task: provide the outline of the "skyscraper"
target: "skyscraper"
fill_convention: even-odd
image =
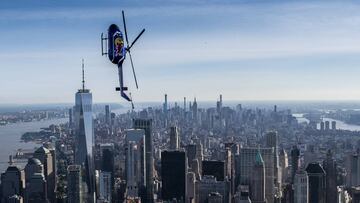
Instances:
[[[250,198],[253,203],[264,203],[266,202],[265,195],[265,180],[266,182],[265,175],[265,165],[260,152],[259,150],[256,155],[255,161],[253,167],[253,175],[251,176],[250,191]]]
[[[168,101],[167,94],[165,94],[164,97],[164,102],[163,106],[164,105],[163,107],[163,111],[166,115],[167,114],[168,106]]]
[[[196,201],[195,196],[196,198],[195,184],[196,178],[195,173],[191,172],[188,172],[187,174],[186,191],[186,195],[185,202],[190,203],[195,203]]]
[[[186,184],[187,164],[185,152],[179,151],[163,151],[161,154],[161,167],[162,189],[162,199],[170,201],[171,200],[176,199],[180,202],[185,202]]]
[[[84,63],[82,64],[83,72],[82,89],[79,89],[75,96],[75,110],[74,114],[75,120],[75,135],[76,139],[75,148],[75,163],[83,167],[84,174],[82,174],[85,185],[87,189],[88,195],[87,202],[93,202],[95,197],[94,196],[94,159],[93,155],[94,141],[94,136],[92,108],[92,95],[89,89],[85,89],[84,70]]]
[[[234,143],[225,143],[225,148],[224,152],[225,158],[224,162],[225,166],[225,176],[230,182],[231,189],[230,187],[231,196],[235,194],[235,170],[234,166],[235,167],[234,163],[235,163],[235,156],[236,146],[232,144]]]
[[[330,121],[325,121],[325,130],[330,130]]]
[[[110,176],[111,184],[110,182],[111,190],[111,195],[114,191],[114,187],[115,181],[114,177],[115,167],[114,158],[115,160],[114,149],[115,151],[114,144],[112,143],[104,143],[100,144],[101,165],[101,169],[100,178],[101,180],[101,175],[106,172],[109,173],[105,175],[110,175],[111,177]]]
[[[111,125],[111,115],[110,106],[109,105],[105,105],[105,122],[107,125]]]
[[[41,147],[39,147],[34,153],[34,158],[38,159],[43,164],[44,170],[44,176],[46,181],[47,189],[47,196],[50,202],[51,201],[55,201],[56,197],[55,196],[55,183],[56,185],[55,178],[55,173],[53,163],[54,163],[53,158],[54,158],[49,150],[43,146]]]
[[[105,171],[107,172],[114,173],[114,144],[112,143],[103,143],[101,144],[100,145],[101,166],[101,171]]]
[[[172,126],[170,129],[170,150],[178,150],[179,148],[179,135],[178,128],[176,126]]]
[[[218,112],[218,114],[220,122],[222,121],[223,117],[224,116],[222,110],[223,112],[223,101],[222,94],[220,94],[219,97]]]
[[[199,172],[203,171],[202,170],[203,153],[203,146],[200,140],[197,140],[196,147],[196,159],[198,160],[199,168]]]
[[[26,198],[26,202],[29,203],[40,203],[38,202],[44,203],[48,202],[47,194],[47,190],[46,181],[44,175],[41,173],[34,173],[31,177],[28,184],[27,183],[26,194],[27,192]]]
[[[355,152],[348,155],[346,165],[346,169],[348,172],[346,178],[346,185],[350,187],[353,186],[358,186],[360,183],[360,162],[359,151]]]
[[[167,126],[168,114],[168,101],[167,94],[165,94],[164,97],[165,97],[164,100],[165,100],[163,104],[163,111],[165,119],[163,120],[165,121],[164,126]]]
[[[324,203],[326,202],[325,197],[325,184],[326,186],[325,179],[325,172],[324,170],[319,163],[309,163],[306,169],[307,175],[308,173],[309,183],[309,202],[312,203]]]
[[[139,197],[139,193],[141,188],[145,187],[146,180],[145,179],[146,170],[145,157],[145,131],[142,129],[130,129],[126,131],[126,144],[125,148],[126,154],[125,164],[126,172],[126,176],[127,198],[135,198]]]
[[[272,132],[268,132],[265,137],[266,137],[266,147],[273,147],[274,149],[274,170],[275,184],[277,184],[277,186],[280,186],[279,175],[279,148],[278,150],[279,140],[278,133],[275,131],[270,131]]]
[[[293,149],[291,151],[291,179],[293,183],[296,172],[298,169],[299,165],[300,151],[297,147],[298,146],[293,146]]]
[[[45,181],[44,172],[43,164],[39,161],[41,160],[35,158],[31,158],[27,160],[29,161],[28,162],[25,167],[25,196],[24,198],[26,203],[31,198],[29,197],[34,195],[32,195],[33,191],[29,188],[33,188],[36,186],[32,185],[36,179],[37,180],[41,179],[39,175],[37,175],[37,178],[33,179],[32,178],[34,174],[42,174]],[[46,197],[43,197],[47,199],[47,190],[46,192]],[[47,187],[45,184],[45,189],[47,189]]]
[[[359,174],[359,170],[360,162],[359,155],[356,151],[355,153],[350,153],[347,158],[346,163],[346,169],[348,172],[346,176],[346,185],[350,187],[359,185],[360,181]]]
[[[69,117],[69,127],[71,128],[73,125],[73,108],[69,108],[69,113],[68,111]]]
[[[273,202],[274,200],[275,187],[274,186],[274,148],[241,148],[239,154],[235,156],[236,187],[240,185],[251,185],[251,178],[253,175],[253,170],[257,154],[260,149],[261,156],[264,162],[265,168],[265,196],[267,202]]]
[[[336,184],[337,178],[337,168],[335,160],[333,159],[331,150],[328,150],[327,156],[323,163],[323,167],[325,171],[326,175],[326,202],[329,203],[336,203],[337,195],[337,182]]]
[[[19,196],[23,196],[24,181],[24,177],[23,172],[18,167],[14,165],[10,165],[5,172],[1,174],[1,193],[2,197],[1,202],[4,203],[10,203],[9,197],[10,198],[15,195]]]
[[[281,178],[281,182],[284,182],[288,176],[288,156],[285,150],[283,149],[281,149],[279,153],[279,165],[280,175],[279,175]]]
[[[152,120],[150,119],[135,119],[133,124],[133,128],[138,129],[143,129],[145,132],[145,151],[146,157],[145,155],[146,170],[146,175],[145,173],[146,180],[146,184],[145,182],[146,188],[146,193],[145,197],[141,197],[144,199],[144,202],[153,203],[154,199],[153,185],[154,167],[153,149],[152,132]]]
[[[309,203],[309,182],[307,173],[303,170],[298,170],[295,175],[294,180],[294,185],[293,183],[294,191],[294,203]]]
[[[25,185],[27,185],[29,181],[30,183],[31,176],[35,173],[40,173],[44,174],[44,169],[43,165],[40,161],[39,159],[34,158],[30,158],[29,157],[28,162],[25,167]]]
[[[220,107],[224,106],[223,105],[223,101],[222,94],[220,94],[219,99],[220,103]]]
[[[116,115],[113,111],[110,115],[110,120],[112,128],[114,128],[116,123],[115,124]]]
[[[186,97],[184,97],[183,100],[183,108],[185,114],[186,111]]]
[[[186,146],[186,148],[187,156],[188,164],[191,168],[191,164],[193,160],[197,158],[196,154],[197,152],[197,148],[196,150],[197,146],[194,144],[190,144]]]
[[[97,202],[102,202],[111,203],[112,201],[112,176],[111,172],[101,171],[100,170],[99,179],[99,201]]]
[[[193,172],[195,175],[196,179],[198,179],[199,180],[201,175],[200,170],[199,162],[198,159],[193,159],[190,165],[190,167],[189,171]]]
[[[53,144],[47,143],[49,144],[44,144],[44,145],[48,150],[49,148],[50,153],[52,157],[53,174],[52,178],[54,182],[54,190],[56,190],[57,177],[56,173],[57,175],[57,167],[56,154],[55,143]],[[56,199],[56,196],[55,197]]]
[[[196,98],[195,96],[194,101],[192,107],[192,116],[194,121],[197,122],[198,120],[198,107],[196,99]]]
[[[67,178],[68,182],[67,189],[67,202],[70,203],[80,203],[84,202],[83,199],[83,192],[81,177],[81,166],[79,165],[69,165],[67,169]]]
[[[336,130],[336,121],[332,121],[331,124],[331,128],[332,130]]]
[[[323,131],[325,130],[325,123],[326,122],[322,121],[320,123],[320,130]]]

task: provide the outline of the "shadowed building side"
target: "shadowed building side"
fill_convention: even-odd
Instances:
[[[154,185],[153,181],[154,182],[153,178],[154,174],[154,163],[153,150],[152,129],[152,120],[150,119],[134,119],[133,122],[133,128],[136,129],[143,129],[145,132],[145,155],[146,171],[145,176],[146,194],[142,195],[142,200],[144,200],[144,202],[153,203],[154,201],[154,190],[153,192]]]
[[[309,202],[324,203],[326,202],[325,197],[325,184],[326,186],[325,179],[325,172],[324,170],[319,163],[311,163],[307,165],[306,171],[308,175],[309,183]]]

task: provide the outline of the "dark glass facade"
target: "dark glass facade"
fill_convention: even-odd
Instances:
[[[161,153],[161,166],[162,188],[162,200],[171,200],[176,199],[181,202],[184,202],[185,198],[186,184],[186,157],[185,152],[177,151],[165,151]]]

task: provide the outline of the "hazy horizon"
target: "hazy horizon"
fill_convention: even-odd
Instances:
[[[260,100],[254,101],[246,100],[236,101],[234,100],[230,101],[223,98],[223,105],[231,108],[235,108],[237,104],[241,104],[243,108],[248,108],[273,109],[276,104],[279,111],[291,109],[293,113],[301,113],[313,111],[326,110],[360,110],[360,101],[351,100],[343,101],[339,100],[335,101],[320,101],[308,100],[306,101],[302,100],[294,101],[284,100],[280,101],[270,100]],[[0,112],[6,113],[37,110],[41,111],[46,110],[57,110],[69,108],[75,105],[70,102],[69,103],[23,104],[0,104]],[[119,113],[123,113],[131,109],[131,104],[124,102],[95,102],[93,104],[96,112],[100,112],[104,111],[104,106],[109,105],[112,110]],[[135,102],[135,110],[138,111],[151,107],[156,108],[163,108],[163,101],[152,101],[148,102]],[[209,108],[216,107],[216,100],[208,101],[197,100],[198,106],[200,108]],[[183,108],[183,101],[178,101],[168,100],[168,108],[173,108],[176,102],[179,107]],[[187,100],[186,108],[189,109],[189,100]]]
[[[302,99],[296,100],[255,100],[245,99],[243,100],[223,100],[223,103],[245,102],[246,103],[273,103],[277,102],[282,103],[295,103],[299,102],[310,103],[322,103],[320,102],[329,103],[346,103],[355,104],[359,103],[360,106],[360,99],[346,100],[339,99],[337,100],[311,100],[313,99],[305,100],[300,100]],[[35,105],[74,105],[74,102],[70,101],[68,102],[57,102],[35,103],[0,103],[0,106],[14,106]],[[96,105],[116,104],[117,105],[132,105],[125,101],[121,101],[121,98],[119,102],[113,101],[105,102],[107,101],[99,101],[101,102],[96,101],[92,102]],[[212,103],[216,104],[216,102],[220,99],[216,98],[212,99],[214,100],[200,100],[196,98],[197,102],[200,103]],[[159,100],[147,101],[142,101],[134,102],[143,104],[146,103],[157,103],[162,104],[164,101],[164,99],[160,100],[159,98]],[[176,103],[180,104],[181,107],[183,103],[183,97],[182,100],[177,99],[175,100],[169,100],[168,98],[168,102],[173,103],[177,102]],[[187,104],[194,101],[193,98],[187,98]]]
[[[86,87],[92,90],[94,102],[123,102],[118,93],[113,90],[118,84],[117,68],[100,54],[100,34],[106,31],[110,23],[117,23],[122,29],[121,10],[125,10],[128,22],[129,35],[132,40],[142,28],[146,28],[146,32],[134,47],[132,52],[140,86],[139,90],[135,90],[131,70],[127,60],[125,64],[125,79],[130,88],[135,102],[161,101],[165,93],[179,101],[185,96],[189,99],[196,96],[200,100],[215,100],[217,95],[222,94],[228,100],[360,100],[360,83],[358,79],[360,72],[360,37],[360,2],[328,1],[217,1],[156,1],[149,3],[143,0],[133,1],[70,1],[52,2],[36,0],[23,1],[14,0],[0,2],[0,32],[1,36],[0,65],[1,74],[0,87],[0,103],[6,104],[29,103],[69,103],[74,101],[74,94],[81,85],[81,58],[85,59]]]

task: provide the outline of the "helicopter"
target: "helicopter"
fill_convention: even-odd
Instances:
[[[129,54],[133,75],[135,82],[137,90],[138,88],[138,84],[134,66],[130,50],[133,46],[142,35],[145,31],[145,29],[142,30],[133,41],[132,43],[129,43],[127,32],[126,22],[125,17],[124,11],[122,11],[123,26],[124,28],[124,35],[123,33],[116,24],[111,24],[108,29],[107,36],[106,38],[102,32],[101,37],[101,45],[102,55],[108,55],[109,60],[118,67],[119,87],[116,87],[115,90],[120,92],[120,96],[126,100],[126,101],[131,102],[133,107],[133,100],[131,96],[131,93],[127,94],[128,88],[127,86],[124,86],[123,61],[124,62],[127,53]],[[106,46],[107,52],[104,52],[104,41],[106,45],[106,41],[108,42]],[[124,40],[124,36],[125,34],[126,46]]]

